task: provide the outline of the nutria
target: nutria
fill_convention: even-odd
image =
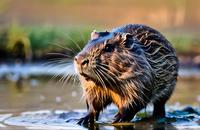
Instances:
[[[88,115],[80,119],[78,123],[81,124],[94,123],[98,118],[101,111],[110,104],[113,103],[117,106],[119,110],[114,119],[113,123],[130,121],[135,115],[139,111],[147,106],[147,104],[152,103],[154,107],[153,114],[154,117],[165,117],[165,104],[171,95],[175,87],[178,73],[178,61],[175,50],[167,39],[160,33],[154,29],[144,25],[134,24],[130,24],[114,29],[109,32],[99,32],[93,31],[91,34],[91,38],[83,49],[74,57],[75,67],[79,75],[80,80],[83,87],[85,97],[88,111]]]

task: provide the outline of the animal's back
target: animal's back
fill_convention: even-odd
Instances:
[[[172,46],[171,44],[161,33],[154,29],[145,25],[137,24],[130,24],[117,28],[113,29],[112,32],[130,33],[131,34],[138,40],[141,47],[144,51],[147,59],[153,70],[155,75],[155,79],[156,79],[154,83],[155,85],[153,89],[152,96],[153,94],[151,101],[154,102],[161,99],[162,98],[167,98],[167,100],[173,91],[176,84],[178,72],[178,61],[175,50]]]

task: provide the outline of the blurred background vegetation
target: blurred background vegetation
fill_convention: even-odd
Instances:
[[[0,115],[4,109],[8,113],[12,113],[11,109],[15,109],[19,112],[34,110],[59,109],[74,110],[72,109],[86,108],[84,99],[80,103],[80,98],[82,94],[82,89],[78,85],[69,83],[67,74],[74,74],[71,64],[67,64],[67,58],[65,59],[62,54],[73,55],[63,48],[69,48],[77,52],[79,48],[76,46],[78,45],[82,48],[90,37],[90,33],[94,30],[101,31],[110,30],[116,27],[127,24],[145,24],[154,28],[161,32],[172,43],[176,50],[180,61],[179,77],[175,91],[169,103],[176,107],[182,104],[199,105],[200,101],[199,91],[200,77],[200,0],[98,0],[10,0],[0,0],[0,98]],[[63,53],[59,56],[54,55],[47,55],[50,53]],[[58,77],[53,79],[53,75]],[[47,62],[44,66],[42,64]],[[48,66],[50,62],[52,65]],[[1,120],[0,127],[1,129]]]
[[[60,44],[63,46],[71,47],[75,45],[74,41],[82,47],[85,44],[89,37],[90,32],[95,29],[98,30],[109,30],[115,27],[129,23],[135,23],[146,24],[155,28],[163,33],[175,47],[179,55],[196,56],[200,55],[200,20],[199,7],[200,1],[196,0],[170,0],[166,1],[156,0],[149,1],[145,0],[128,0],[124,1],[116,0],[103,0],[99,1],[87,0],[47,0],[43,1],[39,0],[17,0],[19,1],[11,0],[0,0],[0,57],[1,61],[8,59],[12,59],[16,44],[23,44],[24,48],[24,54],[27,59],[40,59],[49,52],[63,51],[61,48],[53,46],[53,44]]]

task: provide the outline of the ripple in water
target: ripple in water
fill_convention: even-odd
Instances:
[[[134,129],[151,130],[160,129],[168,130],[185,129],[200,129],[200,107],[185,107],[179,110],[177,109],[179,108],[174,109],[173,107],[168,107],[167,110],[167,117],[163,119],[156,120],[152,119],[149,115],[151,115],[149,111],[145,112],[143,111],[138,114],[137,115],[132,121],[132,123],[119,123],[114,125],[114,126],[110,123],[112,120],[114,115],[117,111],[117,109],[116,108],[111,106],[107,109],[101,114],[100,119],[93,127],[89,126],[89,130],[90,129],[100,130],[98,129],[107,130],[111,130]],[[72,130],[74,129],[79,130],[88,129],[87,127],[83,127],[76,124],[77,120],[82,117],[86,114],[86,110],[79,110],[67,111],[57,110],[53,111],[47,110],[43,110],[39,111],[25,112],[22,113],[18,116],[14,117],[10,114],[3,114],[6,116],[0,115],[1,119],[0,123],[1,122],[8,125],[15,126],[23,126],[27,128],[28,129],[67,129]]]

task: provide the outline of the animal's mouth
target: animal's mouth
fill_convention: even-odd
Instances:
[[[79,74],[84,77],[87,81],[92,79],[86,74],[82,72]]]

